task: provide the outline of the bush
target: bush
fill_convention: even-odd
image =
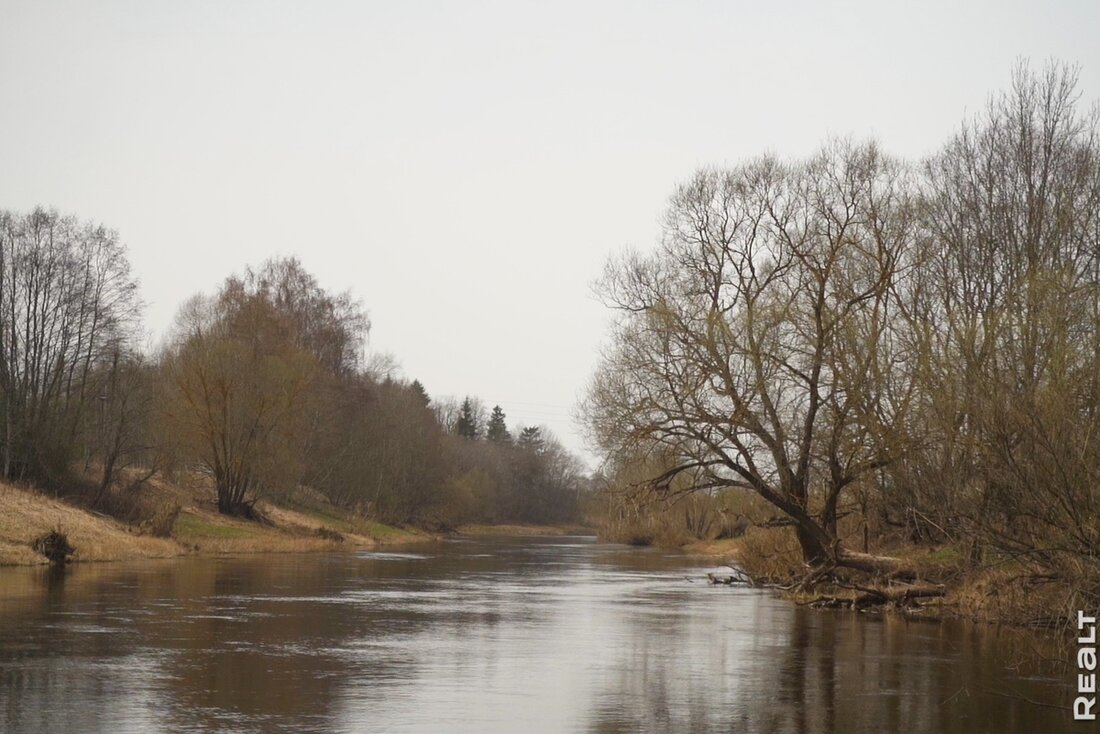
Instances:
[[[32,544],[33,549],[44,556],[54,565],[64,565],[76,550],[69,543],[66,535],[58,528],[34,540]]]
[[[161,503],[160,508],[145,522],[141,526],[142,533],[156,537],[166,538],[172,536],[174,526],[182,508],[181,504],[170,502]]]
[[[750,527],[743,535],[739,544],[738,565],[756,581],[767,582],[784,582],[799,574],[803,566],[802,551],[792,527]]]
[[[345,539],[341,533],[324,526],[319,526],[315,531],[315,535],[323,539],[338,542],[343,542]]]

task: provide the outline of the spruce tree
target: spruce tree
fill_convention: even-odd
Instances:
[[[458,435],[471,440],[476,440],[479,436],[480,429],[471,399],[467,395],[462,404],[460,414],[456,423],[456,432]]]
[[[506,425],[506,417],[504,412],[498,404],[493,409],[487,425],[487,439],[494,442],[511,443],[511,436]]]
[[[418,380],[414,379],[409,387],[410,391],[414,394],[423,405],[424,407],[428,407],[431,401],[422,383]]]
[[[520,447],[537,453],[540,452],[543,446],[543,441],[540,428],[535,426],[530,426],[522,429],[518,442]]]

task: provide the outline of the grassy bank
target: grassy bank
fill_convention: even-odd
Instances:
[[[34,540],[55,529],[65,534],[75,550],[73,562],[113,561],[204,554],[323,551],[425,541],[433,537],[419,531],[383,525],[353,515],[313,497],[285,504],[261,503],[257,506],[265,521],[259,522],[221,516],[200,489],[157,483],[146,488],[145,502],[172,508],[159,530],[146,522],[127,522],[24,488],[0,483],[0,566],[44,564],[47,560],[32,548]]]
[[[924,600],[917,606],[896,609],[890,606],[876,608],[935,618],[954,617],[979,622],[1033,628],[1064,629],[1082,602],[1076,580],[1038,572],[1021,562],[1006,558],[987,558],[981,564],[969,561],[963,549],[948,544],[917,545],[898,542],[872,549],[875,553],[900,559],[903,565],[915,574],[912,583],[943,586],[943,597]],[[735,566],[747,572],[752,578],[781,587],[791,587],[806,574],[798,545],[789,529],[752,528],[742,536],[730,539],[688,541],[678,546],[688,554],[710,559],[717,565]],[[819,590],[810,592],[784,591],[785,595],[799,604],[812,604],[821,599]],[[839,600],[854,599],[861,593],[858,589],[826,586],[828,596]]]

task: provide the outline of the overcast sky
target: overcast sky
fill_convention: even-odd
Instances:
[[[298,255],[327,289],[352,289],[371,313],[370,349],[391,354],[434,395],[475,394],[504,407],[511,423],[545,423],[578,451],[583,443],[569,416],[593,368],[609,317],[590,290],[608,256],[627,247],[652,248],[667,196],[699,166],[732,163],[763,152],[805,156],[829,135],[875,136],[889,152],[915,159],[934,150],[992,91],[1006,87],[1015,58],[1079,62],[1085,98],[1100,97],[1100,2],[1055,2],[548,2],[81,2],[0,0],[0,208],[23,210],[42,204],[114,227],[127,244],[147,302],[147,330],[159,339],[183,299],[273,255]]]

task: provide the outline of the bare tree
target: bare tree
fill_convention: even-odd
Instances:
[[[904,356],[889,327],[895,281],[915,229],[904,170],[873,146],[835,143],[805,163],[785,164],[767,157],[729,171],[704,170],[672,196],[660,249],[652,258],[632,256],[610,265],[600,290],[621,315],[613,342],[589,391],[584,411],[596,441],[609,453],[636,456],[655,451],[678,458],[673,466],[644,484],[667,492],[678,479],[691,491],[736,487],[754,492],[793,520],[806,561],[870,565],[878,561],[841,549],[836,530],[836,506],[845,489],[897,458],[903,447],[884,427],[901,424],[909,403],[907,391],[894,385],[892,366]]]
[[[154,437],[155,367],[139,355],[116,350],[111,359],[95,376],[95,408],[89,412],[90,424],[86,446],[85,472],[91,473],[93,461],[98,462],[99,478],[91,504],[97,506],[127,468],[141,466],[143,471],[130,486],[140,486],[159,470],[159,448]]]
[[[0,442],[3,475],[9,478],[55,481],[68,471],[85,437],[90,413],[98,398],[96,378],[115,353],[126,349],[137,322],[139,304],[125,251],[114,231],[39,209],[25,215],[0,211],[0,406],[4,421]]]
[[[302,449],[306,427],[305,399],[317,365],[311,356],[289,345],[289,336],[270,322],[279,318],[262,303],[251,303],[247,315],[236,311],[230,319],[217,302],[197,297],[180,314],[175,341],[163,358],[170,388],[166,400],[168,415],[186,454],[194,457],[212,474],[221,513],[251,515],[254,500],[264,492],[294,487],[302,472]],[[267,341],[257,338],[261,334],[272,335],[282,333],[284,338]]]
[[[983,114],[971,121],[926,166],[925,213],[930,233],[919,277],[922,283],[911,303],[926,327],[921,334],[927,356],[921,371],[921,428],[936,439],[899,469],[907,500],[946,526],[1042,564],[1058,566],[1066,556],[1094,563],[1100,549],[1100,524],[1096,523],[1100,476],[1100,314],[1100,145],[1097,110],[1078,112],[1077,70],[1056,64],[1037,74],[1022,63],[1014,72],[1012,90],[994,97]]]
[[[248,268],[243,277],[229,277],[218,296],[227,314],[246,314],[251,304],[263,304],[281,317],[280,327],[284,329],[294,347],[313,356],[321,369],[331,374],[344,376],[352,374],[361,366],[364,341],[371,324],[360,303],[348,292],[332,293],[323,289],[297,258],[275,258],[267,261],[257,269]]]
[[[195,298],[181,312],[175,336],[164,358],[170,389],[166,398],[171,420],[178,425],[185,455],[193,457],[212,474],[221,512],[250,515],[254,501],[260,494],[292,491],[303,478],[322,482],[327,472],[309,468],[312,461],[324,462],[346,456],[356,438],[350,431],[336,439],[327,426],[333,415],[340,415],[339,400],[350,393],[342,387],[357,380],[368,321],[357,302],[348,295],[327,293],[296,259],[267,261],[259,270],[250,270],[242,277],[229,277],[215,298]]]

